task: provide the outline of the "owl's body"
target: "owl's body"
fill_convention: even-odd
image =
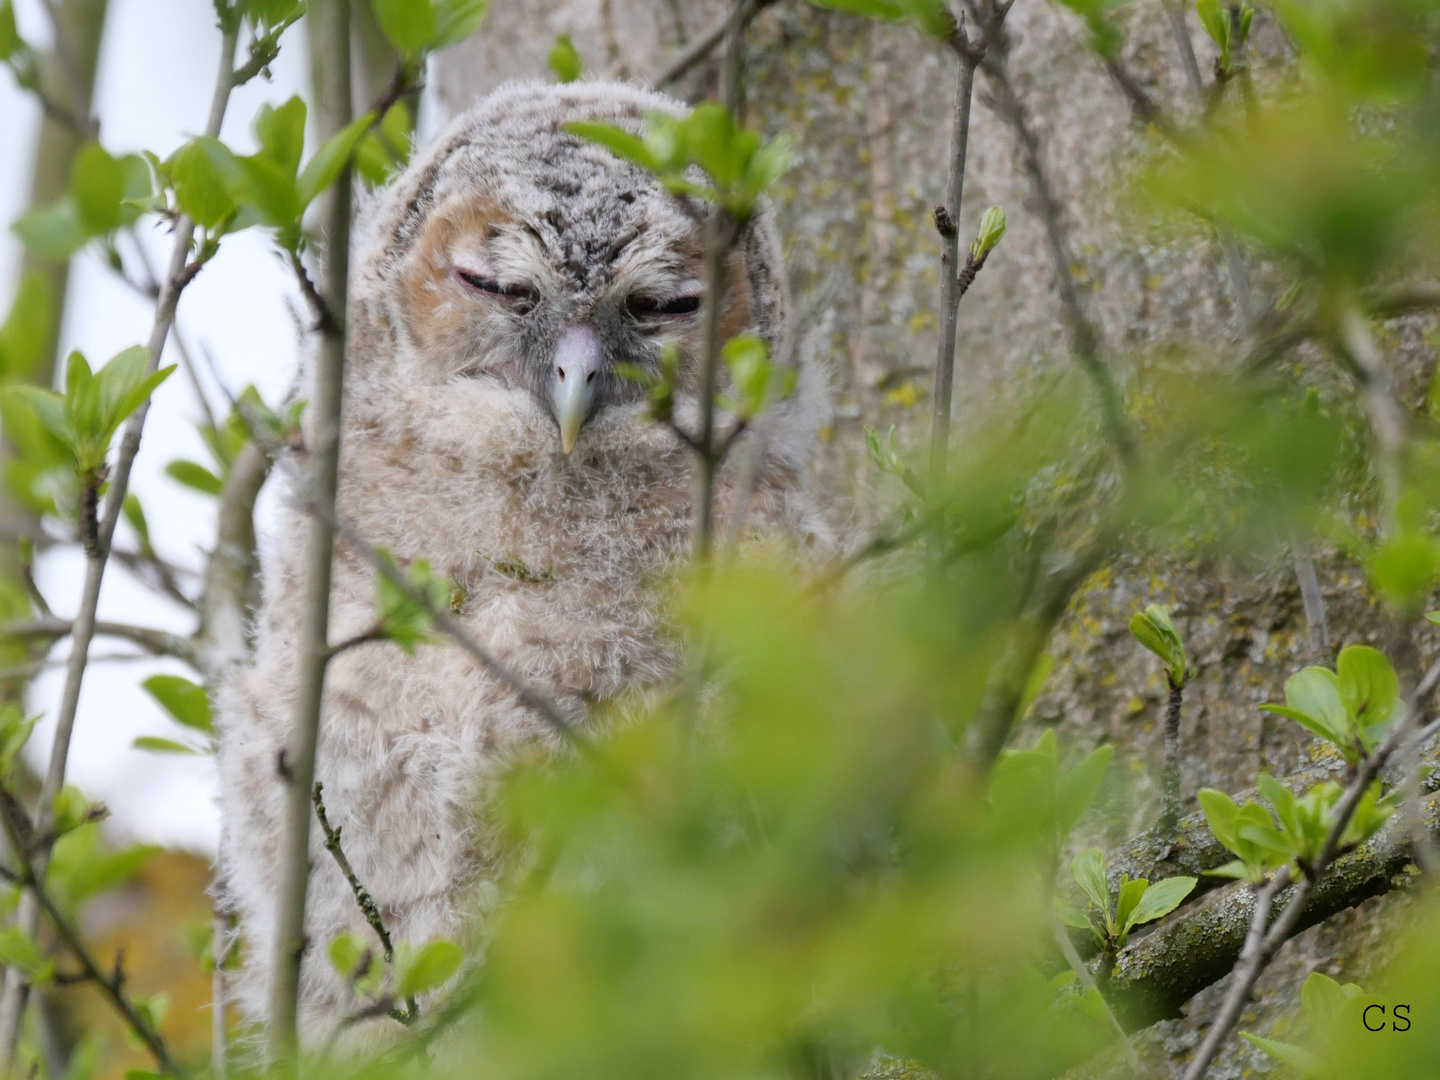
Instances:
[[[682,389],[697,358],[701,209],[681,204],[638,170],[560,130],[569,120],[596,119],[641,130],[645,113],[682,108],[667,98],[623,85],[504,87],[463,116],[360,215],[368,223],[353,277],[338,513],[356,533],[404,563],[421,558],[459,587],[458,619],[510,669],[573,715],[665,683],[680,651],[663,610],[663,578],[691,552],[693,456],[612,370],[618,361],[653,366],[662,339],[679,339],[686,357]],[[466,937],[500,854],[482,824],[484,785],[520,748],[554,740],[543,720],[459,648],[424,644],[409,658],[393,643],[372,643],[343,652],[328,667],[317,770],[330,818],[342,827],[345,851],[398,941]],[[303,594],[304,514],[289,508],[276,554],[266,569],[255,660],[228,682],[221,707],[222,879],[248,945],[236,997],[252,1019],[264,1019],[275,927],[284,785],[279,761],[293,722]],[[721,522],[743,507],[746,535],[823,544],[826,529],[808,493],[805,465],[816,424],[812,377],[802,373],[802,392],[768,417],[753,493],[723,469],[717,494]],[[315,829],[302,987],[306,1027],[324,1031],[354,1005],[325,960],[325,946],[340,931],[370,932]],[[772,226],[764,214],[751,226],[734,257],[724,329],[759,333],[778,351],[785,332],[783,273]],[[330,640],[362,634],[375,623],[373,571],[342,543],[336,548]],[[677,419],[693,421],[693,402],[677,397]],[[590,373],[582,396],[573,387],[577,367]],[[567,421],[574,449],[561,447]]]

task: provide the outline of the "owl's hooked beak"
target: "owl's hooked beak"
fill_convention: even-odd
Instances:
[[[596,329],[588,322],[574,325],[565,330],[556,345],[554,369],[551,376],[550,389],[555,416],[560,429],[562,452],[567,455],[572,451],[580,429],[587,418],[597,390],[603,362],[603,347]]]

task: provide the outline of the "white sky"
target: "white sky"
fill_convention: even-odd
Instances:
[[[130,747],[138,734],[173,735],[180,731],[138,684],[155,671],[185,672],[181,664],[148,660],[90,665],[83,688],[67,776],[89,796],[109,804],[116,834],[212,853],[218,837],[214,768],[208,759],[143,753]],[[149,149],[164,157],[205,124],[220,40],[211,5],[205,0],[111,0],[97,78],[96,99],[103,143],[113,154]],[[185,291],[177,322],[206,380],[212,408],[222,417],[229,405],[200,360],[200,346],[208,347],[228,388],[236,393],[253,382],[272,403],[291,382],[300,350],[288,302],[298,304],[298,294],[263,233],[253,231],[226,238],[217,257]],[[179,370],[156,393],[130,486],[143,501],[155,546],[165,559],[196,571],[215,534],[215,503],[164,476],[164,466],[177,457],[210,463],[193,423],[200,413],[188,381]],[[147,340],[152,306],[117,279],[95,255],[83,252],[73,263],[69,301],[62,332],[62,355],[79,348],[96,367],[127,346]],[[0,70],[0,217],[7,226],[26,208],[39,108]],[[299,27],[288,31],[270,83],[259,78],[232,96],[222,136],[242,153],[254,149],[249,124],[263,102],[279,103],[305,87],[304,41]],[[190,633],[194,615],[158,597],[112,561],[104,580],[99,617]],[[38,584],[57,613],[69,617],[78,603],[84,561],[78,549],[68,547],[45,554],[37,567]],[[29,763],[41,771],[48,757],[63,672],[54,668],[34,681],[30,708],[46,714],[28,748]],[[0,232],[0,318],[12,298],[22,249],[9,229]],[[39,0],[15,0],[21,34],[37,44],[49,41],[49,27]],[[143,238],[157,268],[167,263],[172,238],[160,228],[147,228]],[[258,516],[262,539],[274,517],[276,494],[268,488]],[[98,638],[91,654],[132,653],[126,644]],[[177,363],[172,344],[164,363]],[[132,543],[122,523],[120,542]]]

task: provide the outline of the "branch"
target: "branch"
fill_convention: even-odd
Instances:
[[[1398,723],[1378,749],[1364,759],[1335,809],[1329,834],[1312,864],[1303,867],[1304,876],[1286,896],[1285,906],[1273,925],[1268,924],[1271,906],[1288,885],[1292,870],[1287,864],[1254,896],[1251,923],[1237,961],[1229,991],[1219,1013],[1185,1073],[1183,1080],[1200,1080],[1234,1026],[1258,978],[1278,950],[1297,929],[1318,876],[1323,875],[1338,852],[1343,835],[1358,804],[1387,761],[1406,739],[1407,725]]]
[[[481,646],[449,612],[436,608],[422,592],[414,588],[394,564],[356,534],[353,529],[330,510],[311,504],[306,507],[315,516],[328,515],[328,521],[337,534],[411,601],[425,610],[435,625],[495,676],[525,704],[538,712],[547,723],[564,741],[573,746],[584,747],[584,740],[553,703],[527,684]]]
[[[201,673],[207,670],[194,643],[180,636],[152,628],[122,623],[98,620],[93,623],[93,635],[117,638],[131,642],[152,655],[173,657],[182,661]],[[54,641],[73,634],[78,619],[73,622],[50,614],[33,620],[7,624],[0,628],[0,638],[35,639],[47,639]]]
[[[46,890],[31,858],[25,838],[33,833],[28,817],[9,791],[0,788],[0,818],[11,852],[21,867],[19,874],[0,867],[0,875],[20,886],[27,897],[34,897],[53,925],[58,935],[80,965],[82,977],[98,986],[137,1037],[142,1041],[164,1073],[178,1077],[185,1075],[170,1055],[161,1035],[137,1009],[123,990],[124,979],[118,957],[113,971],[107,977],[93,960],[78,931],[58,908]]]
[[[252,440],[237,454],[221,491],[216,543],[207,566],[201,604],[201,620],[195,636],[208,663],[217,671],[248,657],[247,631],[250,614],[259,604],[258,579],[259,575],[253,507],[270,473],[272,458]]]
[[[394,951],[391,937],[385,926],[378,906],[370,893],[359,880],[344,853],[341,843],[341,826],[331,826],[326,813],[322,797],[323,783],[316,782],[313,789],[312,800],[318,820],[325,837],[325,848],[329,850],[351,889],[361,913],[379,939],[387,966],[393,963]],[[354,1016],[345,1018],[347,1024],[375,1016],[388,1015],[407,1026],[419,1017],[416,999],[412,996],[406,999],[406,1007],[400,1010],[389,996],[381,999]]]
[[[301,963],[306,946],[304,918],[310,868],[309,853],[311,802],[326,669],[329,658],[328,630],[335,535],[328,517],[317,513],[310,518],[306,549],[297,682],[293,724],[286,748],[289,763],[281,839],[282,848],[275,937],[272,954],[267,1046],[270,1061],[291,1069],[298,1054],[298,1013]],[[323,202],[327,245],[322,309],[331,317],[321,323],[322,336],[315,363],[314,390],[310,408],[312,437],[307,496],[313,506],[333,512],[338,485],[341,409],[346,347],[352,170],[346,161]],[[311,0],[308,24],[312,55],[327,55],[327,62],[316,70],[315,113],[321,139],[332,138],[351,121],[350,0]]]
[[[330,852],[349,885],[361,912],[379,940],[382,947],[385,961],[391,963],[394,953],[393,944],[378,907],[371,894],[359,880],[343,850],[341,843],[341,826],[332,826],[329,822],[322,797],[323,783],[317,782],[313,786],[312,801],[316,815],[325,838],[324,845]]]
[[[655,77],[654,84],[657,88],[662,88],[686,74],[691,68],[705,59],[725,38],[729,24],[729,13],[727,12],[708,27],[668,63]]]
[[[1097,529],[1095,537],[1072,556],[1067,565],[1048,574],[1037,595],[1017,617],[1009,645],[992,672],[974,722],[975,747],[971,758],[987,772],[1002,751],[1012,728],[1029,679],[1041,654],[1048,644],[1050,636],[1074,594],[1100,565],[1111,549],[1109,527]]]
[[[1052,190],[1043,159],[1039,138],[1031,127],[1024,106],[1008,75],[1008,45],[1002,37],[991,45],[982,64],[991,92],[981,99],[1005,121],[1015,133],[1047,233],[1054,272],[1065,315],[1072,351],[1096,390],[1105,423],[1123,465],[1128,468],[1135,462],[1136,450],[1117,385],[1099,354],[1098,334],[1084,311],[1071,269],[1074,262],[1069,237],[1063,223],[1062,210]]]
[[[198,611],[198,603],[181,589],[176,578],[176,569],[161,559],[153,552],[135,552],[111,548],[111,556],[144,583],[189,610]]]

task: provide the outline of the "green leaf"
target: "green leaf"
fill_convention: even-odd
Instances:
[[[180,676],[170,675],[155,675],[145,680],[141,685],[180,724],[208,735],[214,734],[209,699],[204,688]]]
[[[1377,732],[1398,720],[1405,710],[1399,680],[1388,658],[1382,653],[1370,647],[1351,645],[1341,650],[1337,662],[1337,678],[1339,694],[1346,710],[1362,732]]]
[[[1059,781],[1056,792],[1056,818],[1057,830],[1062,837],[1070,832],[1093,800],[1113,754],[1114,746],[1106,744],[1098,747]]]
[[[1301,835],[1303,830],[1298,814],[1296,798],[1288,788],[1266,772],[1259,773],[1257,784],[1261,792],[1270,803],[1285,830],[1295,836]]]
[[[0,379],[12,380],[29,376],[41,362],[53,316],[50,288],[45,277],[37,271],[30,271],[21,278],[9,315],[0,330]]]
[[[662,164],[645,141],[614,125],[590,121],[576,121],[563,125],[565,130],[581,138],[601,145],[623,159],[631,161],[652,172],[659,173],[664,171]]]
[[[397,953],[395,962],[396,972],[396,997],[407,998],[425,993],[444,984],[458,971],[464,958],[462,950],[451,941],[437,940],[428,943],[413,954],[406,955],[409,951],[403,944]]]
[[[1263,1038],[1247,1032],[1240,1032],[1241,1037],[1271,1057],[1307,1076],[1321,1077],[1326,1075],[1323,1059],[1301,1047],[1287,1043]]]
[[[924,32],[936,40],[943,42],[949,41],[956,28],[955,20],[945,0],[897,0],[906,18]]]
[[[323,143],[305,167],[298,180],[298,196],[302,208],[308,205],[337,179],[350,160],[358,142],[371,128],[375,119],[373,113],[366,113],[349,124],[339,132]]]
[[[87,243],[89,235],[79,219],[72,201],[67,198],[50,207],[32,211],[15,222],[12,228],[28,249],[40,256],[63,262]]]
[[[194,140],[181,147],[167,163],[167,171],[179,209],[207,231],[216,228],[237,210],[226,173],[217,162],[221,158],[214,147],[201,140]],[[213,139],[208,142],[218,145],[230,161],[234,160],[230,152]]]
[[[1059,897],[1054,897],[1053,904],[1057,916],[1063,924],[1079,929],[1093,930],[1093,926],[1088,917],[1077,908]]]
[[[1194,889],[1198,879],[1191,877],[1175,877],[1153,883],[1147,888],[1132,912],[1130,920],[1125,929],[1159,919],[1176,909]]]
[[[1017,722],[1027,714],[1042,690],[1053,668],[1053,656],[1048,653],[1042,653],[1027,677],[1015,715]],[[870,447],[875,434],[867,425],[865,429],[867,446],[873,460],[876,451]],[[878,438],[875,444],[878,448]],[[894,425],[891,430],[893,436]]]
[[[416,603],[384,574],[377,572],[375,578],[377,620],[384,636],[397,644],[409,655],[413,655],[416,647],[429,641],[432,618],[426,607]],[[454,586],[433,573],[427,560],[419,559],[411,563],[403,576],[411,587],[426,597],[433,609],[443,612],[449,605]],[[380,554],[394,565],[389,553],[381,548]]]
[[[373,960],[373,951],[365,946],[356,935],[348,932],[337,935],[328,946],[328,956],[335,971],[348,981],[358,973],[361,965]]]
[[[1223,56],[1228,59],[1231,44],[1230,37],[1230,21],[1228,12],[1218,0],[1197,0],[1196,7],[1200,22],[1212,40],[1222,51]]]
[[[1317,970],[1309,975],[1302,987],[1301,996],[1302,1004],[1313,1031],[1329,1033],[1337,1030],[1347,1018],[1346,1014],[1348,1003],[1363,992],[1357,984],[1342,985]]]
[[[1236,824],[1240,809],[1227,794],[1216,789],[1201,789],[1197,795],[1197,800],[1205,816],[1212,832],[1220,843],[1229,850],[1234,851],[1237,841]]]
[[[1337,674],[1322,667],[1312,666],[1303,669],[1290,677],[1284,686],[1287,705],[1292,712],[1279,713],[1296,720],[1311,730],[1339,744],[1346,742],[1349,729],[1349,715],[1341,695]],[[1268,711],[1278,711],[1273,707]],[[1300,719],[1301,714],[1308,719]]]
[[[251,209],[260,223],[269,227],[281,229],[298,224],[302,210],[297,181],[294,174],[286,172],[272,161],[260,155],[236,159],[241,179],[235,190],[237,200]]]
[[[26,744],[38,719],[38,715],[26,718],[13,703],[0,707],[0,780],[8,780],[12,766],[16,756]]]
[[[304,101],[297,95],[290,98],[278,108],[266,105],[261,108],[254,123],[254,131],[262,147],[255,157],[262,158],[287,177],[294,178],[298,171],[303,152],[304,136],[307,111]]]
[[[372,9],[383,34],[398,51],[406,56],[414,56],[423,51],[437,34],[437,24],[436,13],[429,0],[372,0]]]
[[[1144,611],[1133,616],[1129,626],[1130,632],[1144,647],[1158,657],[1167,667],[1171,682],[1182,686],[1188,679],[1188,662],[1183,644],[1168,613],[1159,605],[1150,605]]]
[[[583,72],[582,60],[572,40],[566,35],[558,36],[547,57],[547,65],[561,83],[569,83],[578,80]]]
[[[992,206],[987,209],[982,217],[976,238],[970,248],[970,256],[977,261],[986,257],[995,248],[1006,233],[1008,225],[1005,212],[1000,206]]]
[[[1109,917],[1109,888],[1107,878],[1107,864],[1104,852],[1097,848],[1089,848],[1078,853],[1072,861],[1070,870],[1072,878],[1091,902],[1105,917]]]
[[[114,230],[120,223],[121,205],[125,184],[125,167],[96,142],[89,142],[78,150],[72,166],[70,188],[79,221],[90,234],[103,234]]]
[[[224,481],[204,466],[189,460],[175,460],[166,465],[165,471],[171,478],[184,485],[205,494],[217,496],[223,491]]]
[[[135,749],[152,752],[185,755],[196,755],[201,752],[193,747],[170,739],[152,736],[142,736],[136,738],[132,744]]]
[[[487,13],[489,0],[439,0],[434,11],[434,29],[427,43],[428,49],[437,50],[465,40],[478,30]]]
[[[12,0],[3,0],[0,4],[0,61],[8,60],[25,47],[25,43],[19,34],[14,15]]]
[[[1143,878],[1131,880],[1122,878],[1117,897],[1115,921],[1119,929],[1119,937],[1123,940],[1132,926],[1140,920],[1136,917],[1138,906],[1148,891],[1148,881]]]
[[[53,964],[43,955],[35,942],[18,927],[10,926],[0,930],[0,963],[18,968],[34,979],[38,975],[49,973],[42,981],[48,981],[53,972]]]
[[[1234,860],[1214,869],[1203,872],[1208,876],[1223,877],[1244,880],[1249,880],[1252,876],[1251,870],[1244,861]]]
[[[902,21],[905,16],[904,10],[899,3],[888,0],[809,0],[816,7],[892,22]]]

